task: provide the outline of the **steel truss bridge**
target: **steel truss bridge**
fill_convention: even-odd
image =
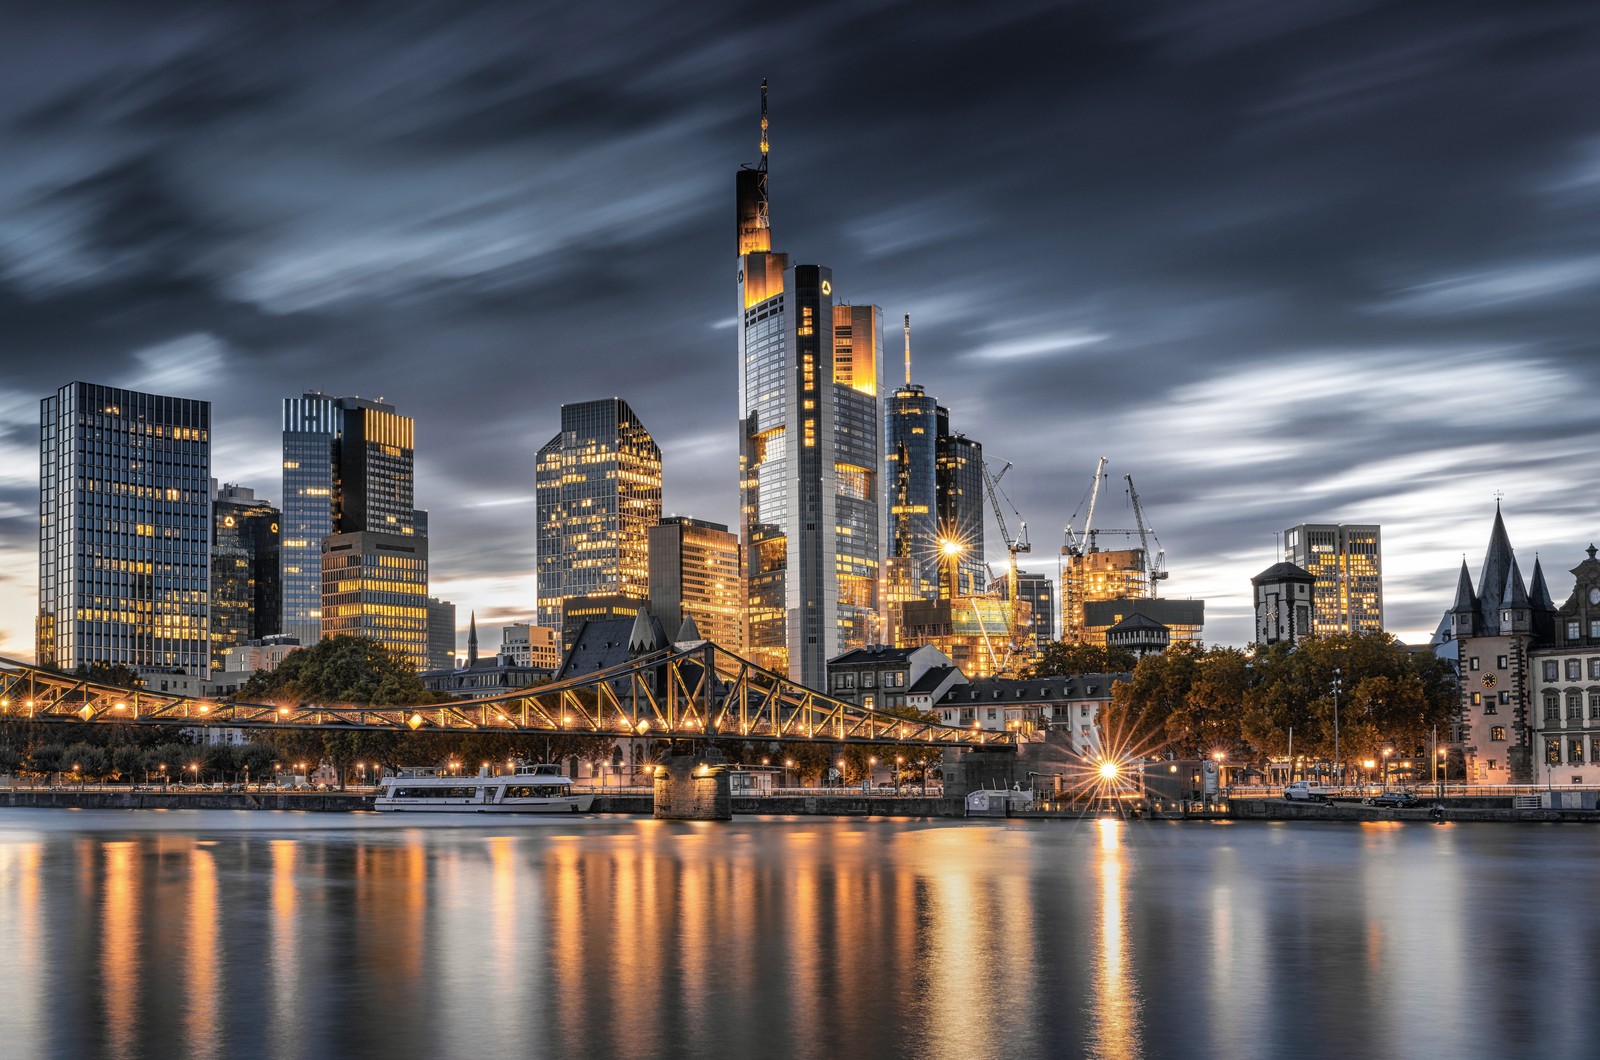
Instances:
[[[895,744],[1016,750],[1015,733],[914,721],[850,704],[798,684],[707,641],[665,649],[589,674],[493,696],[418,706],[392,707],[291,702],[255,703],[205,699],[102,685],[16,661],[0,658],[0,720],[304,730],[478,732],[537,735],[568,733],[625,738],[812,741],[839,744]]]

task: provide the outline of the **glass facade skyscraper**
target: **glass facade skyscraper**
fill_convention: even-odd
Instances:
[[[825,687],[826,659],[876,637],[883,543],[882,426],[878,398],[881,363],[881,313],[876,307],[834,305],[832,272],[820,265],[790,265],[786,254],[772,252],[767,193],[766,118],[763,104],[762,162],[739,172],[736,184],[741,533],[744,542],[748,657],[813,688]]]
[[[323,540],[319,567],[321,582],[322,636],[354,635],[375,641],[404,658],[417,671],[429,670],[428,575],[428,544],[426,536],[358,531],[331,535]]]
[[[937,449],[938,429],[937,402],[918,385],[907,383],[889,396],[886,415],[888,494],[888,578],[892,603],[939,596],[939,555],[938,542],[939,504]]]
[[[214,669],[222,669],[222,654],[230,647],[280,633],[281,618],[280,559],[280,510],[254,497],[254,490],[229,484],[216,491],[212,508],[211,649]]]
[[[40,403],[40,591],[36,631],[36,659],[67,671],[89,664],[124,665],[147,671],[176,671],[208,679],[211,667],[209,616],[211,523],[210,403],[74,381]]]
[[[675,637],[686,617],[693,617],[701,637],[737,654],[743,651],[743,611],[738,538],[724,525],[681,516],[669,516],[649,530],[649,578],[650,608],[669,636]]]
[[[986,574],[984,549],[985,495],[982,446],[975,440],[950,431],[948,410],[940,406],[937,410],[936,468],[938,488],[937,512],[940,536],[961,542],[962,549],[955,562],[958,595],[977,594],[985,590]]]
[[[285,399],[283,413],[283,509],[281,549],[282,631],[308,645],[322,636],[322,560],[324,540],[332,534],[368,531],[414,537],[414,426],[412,418],[399,415],[393,406],[376,401],[308,392],[301,397]]]
[[[565,602],[580,597],[620,597],[643,604],[649,600],[649,531],[661,518],[662,463],[659,448],[626,402],[613,398],[561,406],[561,431],[538,451],[536,474],[537,571],[539,625],[562,629]]]

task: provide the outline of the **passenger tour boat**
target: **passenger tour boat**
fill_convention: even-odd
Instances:
[[[593,793],[577,793],[572,790],[572,781],[554,764],[517,765],[512,773],[491,777],[485,768],[476,776],[449,775],[434,767],[402,768],[398,775],[383,778],[374,805],[375,810],[389,812],[509,813],[581,813],[589,811],[594,799]]]

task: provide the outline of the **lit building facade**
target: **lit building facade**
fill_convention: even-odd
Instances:
[[[1284,532],[1284,559],[1310,572],[1315,577],[1313,621],[1317,634],[1344,632],[1375,632],[1383,630],[1381,539],[1380,527],[1375,524],[1301,524]]]
[[[40,402],[39,610],[36,621],[36,660],[69,671],[89,664],[124,665],[147,671],[174,671],[206,679],[212,666],[209,611],[211,534],[210,403],[74,381]]]
[[[1056,611],[1054,585],[1046,575],[1019,571],[1017,581],[1019,598],[1027,605],[1019,614],[1019,648],[1034,656],[1041,654],[1048,643],[1055,639],[1054,620]],[[1003,598],[1009,598],[1009,580],[1001,579],[998,587]]]
[[[648,530],[650,610],[669,634],[675,635],[686,617],[692,616],[701,637],[737,654],[743,653],[743,589],[738,538],[725,525],[673,515]]]
[[[309,645],[321,637],[322,560],[324,540],[331,535],[366,531],[403,536],[416,536],[414,498],[414,422],[387,404],[355,397],[336,397],[310,391],[299,398],[286,398],[283,410],[283,510],[281,547],[282,631]]]
[[[1145,551],[1141,549],[1102,550],[1092,547],[1083,552],[1070,547],[1063,549],[1060,573],[1060,584],[1062,611],[1061,638],[1064,642],[1104,644],[1103,631],[1126,616],[1127,610],[1108,621],[1091,626],[1085,610],[1092,604],[1116,601],[1123,603],[1150,598],[1150,586]],[[1174,628],[1173,640],[1182,639]]]
[[[321,628],[323,637],[351,635],[377,641],[421,672],[429,669],[428,545],[426,536],[359,531],[332,535],[323,540],[323,554],[319,565],[322,579]]]
[[[561,409],[561,431],[538,451],[536,492],[538,611],[539,625],[561,629],[567,602],[586,597],[621,597],[637,605],[648,601],[649,548],[647,531],[661,519],[662,464],[659,447],[626,402],[612,398],[564,405]]]
[[[252,489],[227,483],[218,490],[213,498],[210,608],[211,648],[214,669],[223,669],[223,655],[229,648],[279,634],[281,624],[280,555],[280,510],[256,497]]]
[[[561,664],[562,651],[560,631],[550,627],[537,626],[530,623],[514,623],[502,628],[502,642],[500,653],[511,659],[514,665],[542,669],[554,672]]]
[[[736,183],[736,228],[740,426],[741,536],[745,547],[746,651],[751,659],[816,689],[826,678],[826,660],[852,644],[870,640],[879,604],[882,508],[882,444],[878,402],[882,314],[866,307],[834,307],[832,272],[820,265],[790,265],[787,254],[773,252],[768,208],[765,93],[763,89],[762,150],[760,165],[739,170]],[[838,366],[836,356],[848,346],[849,364]]]
[[[886,400],[886,480],[888,501],[886,579],[888,606],[916,599],[933,599],[939,595],[939,550],[938,427],[937,402],[919,385],[907,383],[893,392]]]
[[[1011,604],[989,596],[962,596],[928,601],[915,601],[900,605],[899,645],[903,647],[930,645],[942,651],[968,679],[975,680],[995,675],[1005,659]]]
[[[1535,779],[1548,787],[1600,785],[1600,563],[1595,546],[1588,547],[1587,558],[1570,571],[1576,579],[1571,597],[1555,612],[1547,634],[1530,655],[1530,713],[1531,743],[1537,757]],[[1534,603],[1543,587],[1538,571],[1529,603]]]

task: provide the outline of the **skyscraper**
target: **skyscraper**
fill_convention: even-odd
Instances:
[[[986,576],[984,546],[985,498],[984,494],[982,445],[978,442],[950,429],[948,408],[940,407],[936,410],[937,428],[936,449],[939,535],[958,541],[963,547],[956,560],[956,591],[963,595],[984,592]]]
[[[211,662],[209,616],[211,521],[209,402],[151,394],[74,381],[41,401],[40,458],[40,601],[36,627],[37,661],[66,670],[97,663],[210,677]]]
[[[939,422],[937,401],[911,380],[910,355],[910,314],[904,320],[905,382],[887,398],[886,416],[887,539],[886,574],[889,607],[912,600],[937,598],[939,591],[939,555],[938,545],[939,499],[937,454]]]
[[[1378,524],[1302,524],[1285,531],[1283,559],[1310,572],[1315,578],[1312,620],[1316,634],[1342,632],[1374,632],[1383,630],[1381,538]]]
[[[210,607],[211,649],[214,669],[223,669],[223,655],[228,648],[279,634],[281,623],[280,556],[280,510],[255,496],[253,489],[226,483],[216,492],[212,507],[212,538]]]
[[[673,515],[649,529],[649,578],[650,610],[670,636],[676,636],[685,618],[692,616],[702,637],[734,653],[743,652],[743,587],[741,582],[738,538],[724,525]]]
[[[877,610],[881,555],[882,455],[877,397],[881,355],[881,312],[872,307],[834,306],[832,272],[821,265],[790,265],[787,254],[773,252],[767,190],[768,152],[765,86],[763,82],[760,163],[739,170],[736,183],[736,225],[740,415],[741,535],[745,545],[748,653],[753,660],[812,687],[823,688],[827,659],[870,637]]]
[[[627,402],[614,398],[562,405],[560,432],[538,451],[536,474],[537,572],[539,625],[562,629],[566,601],[582,597],[621,597],[640,604],[648,602],[648,532],[661,518],[662,462],[659,448]]]
[[[402,657],[418,672],[429,669],[428,604],[428,544],[427,537],[370,531],[356,531],[331,535],[323,539],[320,563],[322,636],[354,635],[375,641]]]
[[[414,536],[414,422],[386,403],[353,397],[336,397],[309,391],[300,398],[285,398],[283,413],[283,533],[281,543],[281,575],[283,598],[283,632],[311,645],[322,636],[321,565],[325,539],[334,534],[372,532],[405,537]]]
[[[456,610],[454,603],[429,596],[426,601],[427,657],[427,670],[433,671],[455,668],[457,649]]]

